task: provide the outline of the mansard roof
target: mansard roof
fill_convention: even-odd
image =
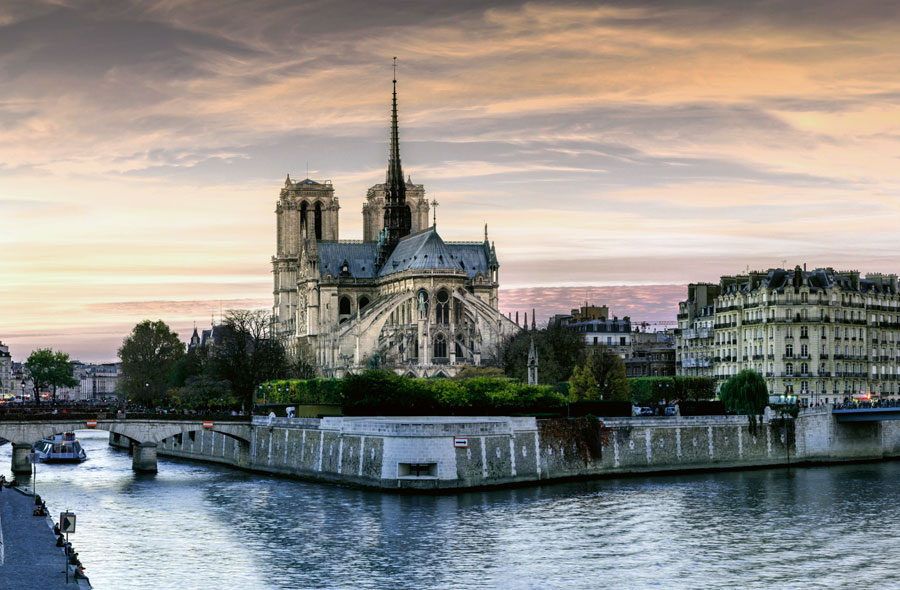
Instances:
[[[733,277],[722,277],[723,285],[722,294],[752,293],[760,289],[773,290],[782,294],[787,288],[807,287],[813,292],[836,287],[843,291],[862,293],[897,294],[897,277],[893,275],[870,274],[863,279],[857,271],[835,271],[831,268],[819,268],[809,271],[796,267],[793,269],[771,268],[765,274],[752,272],[748,275]]]

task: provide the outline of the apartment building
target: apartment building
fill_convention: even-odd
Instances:
[[[794,270],[778,268],[721,278],[718,285],[702,283],[689,285],[687,300],[679,303],[678,330],[676,337],[676,370],[679,375],[710,375],[722,382],[743,369],[753,369],[764,376],[771,396],[794,395],[803,403],[831,402],[862,393],[896,400],[900,394],[900,298],[897,274],[868,274],[864,277],[857,271],[836,271],[832,268],[802,269],[798,266]]]

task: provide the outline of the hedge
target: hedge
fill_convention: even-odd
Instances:
[[[269,381],[261,385],[258,397],[270,403],[325,404],[339,404],[343,403],[342,390],[342,379],[322,379],[301,380],[297,379]]]
[[[341,379],[282,380],[263,383],[259,395],[269,403],[324,404],[342,404],[345,415],[460,415],[565,414],[566,397],[548,386],[528,386],[509,379],[493,377],[481,377],[459,380],[435,379],[413,379],[386,371],[373,370],[360,375],[350,375]]]
[[[505,378],[481,377],[463,380],[436,380],[414,379],[383,371],[370,371],[364,374],[347,376],[343,381],[344,413],[350,415],[496,415],[523,414],[558,414],[565,409],[566,398],[548,386],[528,386]]]

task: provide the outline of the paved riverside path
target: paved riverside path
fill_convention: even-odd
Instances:
[[[76,584],[70,575],[68,587],[66,584],[64,549],[55,546],[56,539],[46,517],[37,517],[33,515],[34,505],[32,496],[22,494],[12,489],[4,488],[0,493],[0,526],[2,530],[4,559],[0,569],[0,590],[76,590],[89,587],[87,583]]]

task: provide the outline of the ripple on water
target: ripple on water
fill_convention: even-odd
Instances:
[[[541,588],[847,588],[884,587],[900,577],[900,570],[889,557],[894,551],[894,533],[900,525],[900,493],[894,484],[900,474],[899,463],[614,480],[433,497],[403,497],[257,476],[220,467],[161,458],[158,475],[134,475],[128,453],[108,447],[105,433],[87,432],[81,436],[91,460],[79,466],[38,466],[38,490],[55,512],[70,508],[79,514],[79,529],[73,540],[97,590],[179,588],[240,588],[244,589],[331,588],[374,589]],[[9,446],[0,447],[0,461],[9,466]]]

